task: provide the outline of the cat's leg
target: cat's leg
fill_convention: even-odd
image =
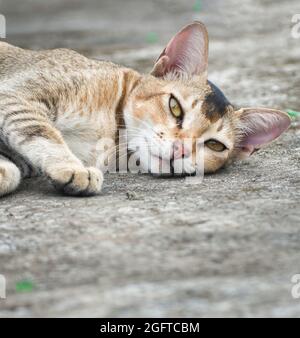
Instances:
[[[41,170],[41,172],[49,178],[57,189],[66,194],[84,196],[94,195],[100,192],[103,180],[103,176],[100,170],[94,167],[86,168],[83,164],[71,151],[65,142],[59,130],[55,128],[50,120],[43,114],[26,110],[15,114],[6,115],[2,123],[2,131],[4,138],[10,147],[27,159],[35,167]]]
[[[0,197],[10,193],[16,190],[21,180],[21,173],[19,169],[14,163],[4,156],[0,154]]]

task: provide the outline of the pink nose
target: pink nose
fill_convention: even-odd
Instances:
[[[173,158],[176,159],[180,159],[184,157],[188,157],[190,156],[190,152],[184,144],[180,141],[175,141],[173,147]]]

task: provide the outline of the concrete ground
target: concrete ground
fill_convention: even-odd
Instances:
[[[25,182],[16,194],[0,200],[0,272],[7,280],[7,300],[0,300],[0,317],[41,316],[172,316],[176,317],[239,316],[300,316],[300,300],[292,297],[291,277],[300,272],[300,203],[299,199],[300,121],[295,120],[291,129],[269,148],[258,153],[246,161],[237,163],[215,175],[207,176],[200,185],[188,185],[183,179],[157,179],[144,175],[107,175],[102,196],[90,198],[73,198],[59,196],[46,182],[33,180]],[[166,41],[183,25],[195,19],[200,19],[207,24],[211,39],[210,58],[210,79],[222,88],[231,101],[241,105],[262,105],[300,111],[300,40],[291,36],[291,17],[300,11],[299,0],[280,1],[254,0],[202,1],[200,11],[194,6],[194,2],[167,0],[64,1],[58,0],[45,3],[41,1],[1,0],[0,12],[7,17],[7,41],[27,48],[71,47],[92,57],[109,59],[147,72]]]

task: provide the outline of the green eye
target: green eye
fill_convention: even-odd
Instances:
[[[216,152],[222,152],[226,149],[227,149],[225,145],[222,143],[218,141],[211,139],[207,141],[206,140],[205,144],[208,148]]]
[[[177,118],[181,118],[183,114],[182,108],[181,107],[179,103],[175,97],[171,96],[169,102],[169,107],[171,112],[173,116]]]

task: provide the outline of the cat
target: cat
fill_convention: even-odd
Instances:
[[[237,108],[229,102],[220,90],[208,80],[208,34],[205,25],[200,22],[193,22],[185,27],[172,38],[157,60],[150,74],[143,75],[134,70],[108,62],[89,59],[72,50],[60,49],[41,51],[25,50],[0,41],[0,196],[16,191],[22,179],[39,175],[45,175],[61,193],[76,196],[88,196],[100,193],[104,175],[96,165],[99,156],[98,141],[107,138],[112,140],[111,149],[115,149],[115,142],[118,129],[125,126],[128,133],[128,148],[143,154],[140,159],[142,167],[153,174],[149,162],[160,165],[168,162],[173,168],[178,161],[185,161],[183,175],[194,175],[196,170],[195,154],[197,146],[195,139],[203,139],[203,160],[205,173],[215,172],[231,160],[248,156],[277,137],[290,126],[290,117],[280,110],[264,108]],[[187,138],[193,142],[188,146],[182,141]]]

